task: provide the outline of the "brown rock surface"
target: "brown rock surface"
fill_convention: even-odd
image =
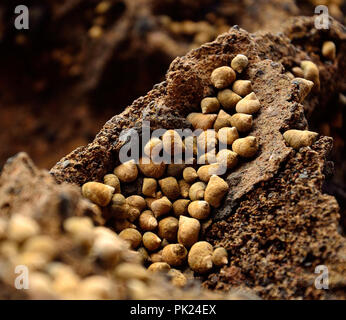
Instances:
[[[345,281],[346,243],[344,238],[340,235],[338,230],[339,216],[338,212],[339,208],[335,198],[321,193],[327,156],[332,146],[332,138],[322,137],[310,148],[304,148],[299,152],[292,152],[272,179],[261,183],[254,190],[247,194],[233,214],[226,219],[213,224],[206,236],[207,241],[211,241],[215,245],[220,245],[229,250],[231,266],[239,269],[245,282],[257,292],[262,298],[277,299],[298,299],[345,298]],[[229,267],[225,267],[220,273],[210,275],[204,285],[210,289],[225,290],[232,284],[232,278],[227,271]],[[316,276],[314,270],[317,265],[326,265],[329,270],[329,290],[319,290],[315,288],[314,283]]]
[[[12,154],[25,150],[40,167],[49,168],[62,156],[79,146],[90,142],[106,120],[123,109],[137,97],[144,94],[156,83],[162,81],[166,70],[173,59],[206,42],[210,41],[236,24],[250,32],[280,30],[284,21],[301,13],[302,4],[310,4],[304,14],[313,15],[313,1],[275,0],[251,0],[241,1],[219,0],[173,1],[151,0],[109,0],[110,8],[102,13],[96,9],[101,0],[72,0],[64,2],[57,0],[42,1],[30,0],[30,32],[13,29],[14,5],[23,3],[17,0],[3,0],[0,5],[0,86],[3,92],[0,98],[2,113],[0,125],[6,128],[0,135],[0,144],[7,146],[0,149],[0,167]],[[101,35],[97,38],[89,37],[89,30],[94,26],[102,27]]]
[[[346,36],[345,27],[332,20],[330,29],[317,32],[313,25],[313,19],[306,18],[294,18],[289,20],[284,27],[286,33],[294,46],[307,53],[313,62],[317,64],[319,68],[320,79],[322,84],[321,88],[319,92],[309,96],[304,102],[305,113],[311,129],[334,138],[334,146],[331,152],[330,160],[334,161],[335,175],[328,177],[323,189],[328,193],[334,195],[337,199],[341,207],[341,217],[344,230],[346,230],[346,165],[345,161],[346,157],[346,150],[345,146],[346,136],[346,129],[344,120],[346,116],[345,109],[346,100],[344,94],[346,91],[346,62],[345,58],[346,42]],[[337,45],[336,58],[334,61],[330,61],[321,55],[321,49],[324,41],[332,41]]]

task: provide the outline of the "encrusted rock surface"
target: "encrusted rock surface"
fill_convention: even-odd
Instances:
[[[243,198],[241,204],[233,214],[223,221],[214,223],[206,235],[206,239],[215,245],[220,244],[230,251],[230,266],[225,267],[219,273],[210,275],[204,285],[210,289],[226,290],[236,280],[231,270],[237,269],[240,274],[236,274],[262,297],[272,299],[301,299],[340,298],[345,299],[346,249],[345,239],[338,233],[339,213],[339,207],[334,197],[321,193],[327,156],[332,146],[332,139],[328,137],[322,137],[311,147],[306,147],[297,152],[291,153],[274,178],[260,184]],[[329,290],[319,290],[315,288],[314,283],[317,274],[314,273],[316,265],[326,265],[329,270]]]

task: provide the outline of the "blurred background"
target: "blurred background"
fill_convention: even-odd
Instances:
[[[0,169],[7,158],[20,151],[27,151],[39,167],[50,168],[63,156],[79,146],[89,143],[105,122],[114,115],[120,112],[135,99],[150,90],[154,84],[163,80],[166,71],[173,59],[227,31],[231,26],[236,24],[250,32],[263,31],[280,31],[281,24],[293,15],[313,15],[315,6],[319,4],[328,5],[329,13],[344,24],[345,1],[339,0],[187,0],[68,0],[24,1],[2,0],[0,7]],[[28,5],[30,14],[30,30],[16,30],[14,26],[14,8],[20,4]]]

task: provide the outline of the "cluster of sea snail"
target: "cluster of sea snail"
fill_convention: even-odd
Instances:
[[[83,195],[95,204],[104,219],[113,218],[114,223],[113,227],[120,237],[127,241],[132,249],[137,251],[142,257],[143,261],[151,271],[174,272],[177,285],[184,285],[186,277],[180,270],[171,268],[183,268],[187,265],[193,271],[199,274],[204,274],[210,271],[214,266],[218,267],[228,264],[228,253],[223,247],[213,248],[211,244],[200,239],[201,228],[208,219],[213,208],[218,208],[229,188],[228,184],[221,176],[236,166],[239,158],[253,158],[257,152],[258,146],[256,137],[246,135],[252,128],[253,116],[260,108],[260,103],[253,91],[249,80],[236,80],[237,74],[241,74],[248,64],[247,56],[239,54],[232,61],[231,66],[222,66],[212,72],[210,80],[214,87],[219,90],[217,97],[206,97],[201,102],[201,112],[188,114],[187,119],[196,130],[200,129],[199,134],[182,138],[176,130],[168,130],[160,137],[150,139],[143,148],[144,154],[137,165],[133,160],[121,164],[115,168],[113,173],[105,175],[103,183],[89,182],[83,185],[82,190]],[[141,174],[143,178],[141,193],[125,197],[121,191],[121,184],[134,183]],[[185,154],[185,162],[180,164],[154,161],[162,151],[170,156]],[[192,155],[192,159],[186,159],[188,149]],[[218,144],[226,147],[216,152]]]
[[[205,274],[211,271],[213,267],[220,267],[228,264],[228,252],[222,247],[213,248],[211,244],[201,239],[201,231],[207,222],[213,208],[219,208],[229,188],[227,182],[221,177],[235,167],[239,161],[254,157],[258,151],[258,142],[256,136],[247,136],[253,125],[253,117],[261,108],[260,102],[253,91],[251,81],[236,79],[248,65],[248,59],[245,55],[239,54],[232,59],[231,66],[224,66],[214,69],[209,80],[218,91],[217,97],[205,97],[201,102],[201,113],[191,113],[186,117],[195,130],[200,129],[200,134],[183,138],[174,130],[166,130],[161,137],[153,137],[144,145],[143,155],[137,163],[133,159],[117,166],[113,173],[105,175],[103,183],[97,182],[88,182],[82,186],[82,195],[93,202],[102,219],[113,219],[112,227],[122,239],[126,240],[131,248],[139,253],[148,270],[171,273],[177,286],[184,286],[186,282],[185,270],[189,269],[198,274]],[[296,146],[309,145],[317,134],[308,131],[290,130],[284,134],[285,141]],[[192,155],[192,159],[185,158],[185,163],[179,164],[155,161],[160,153],[166,153],[171,157],[178,154],[187,154],[189,150]],[[125,197],[122,193],[122,184],[134,183],[140,177],[142,178],[141,193]],[[307,95],[313,85],[311,81],[301,78],[296,78],[303,88],[302,99]],[[217,144],[227,146],[216,153]],[[302,142],[303,135],[309,142]]]

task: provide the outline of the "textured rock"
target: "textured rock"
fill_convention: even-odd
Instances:
[[[335,198],[321,193],[327,156],[332,146],[332,139],[324,136],[311,147],[305,147],[299,152],[292,153],[272,179],[261,183],[252,191],[245,196],[234,214],[223,221],[215,222],[206,236],[207,241],[211,241],[215,245],[220,245],[229,250],[231,267],[239,269],[243,280],[263,298],[276,299],[298,299],[345,298],[346,250],[346,240],[338,233],[339,208]],[[204,285],[210,289],[227,290],[234,280],[226,266],[219,273],[210,275]],[[315,288],[314,281],[317,276],[314,272],[317,265],[326,265],[329,270],[329,290],[319,290]]]

